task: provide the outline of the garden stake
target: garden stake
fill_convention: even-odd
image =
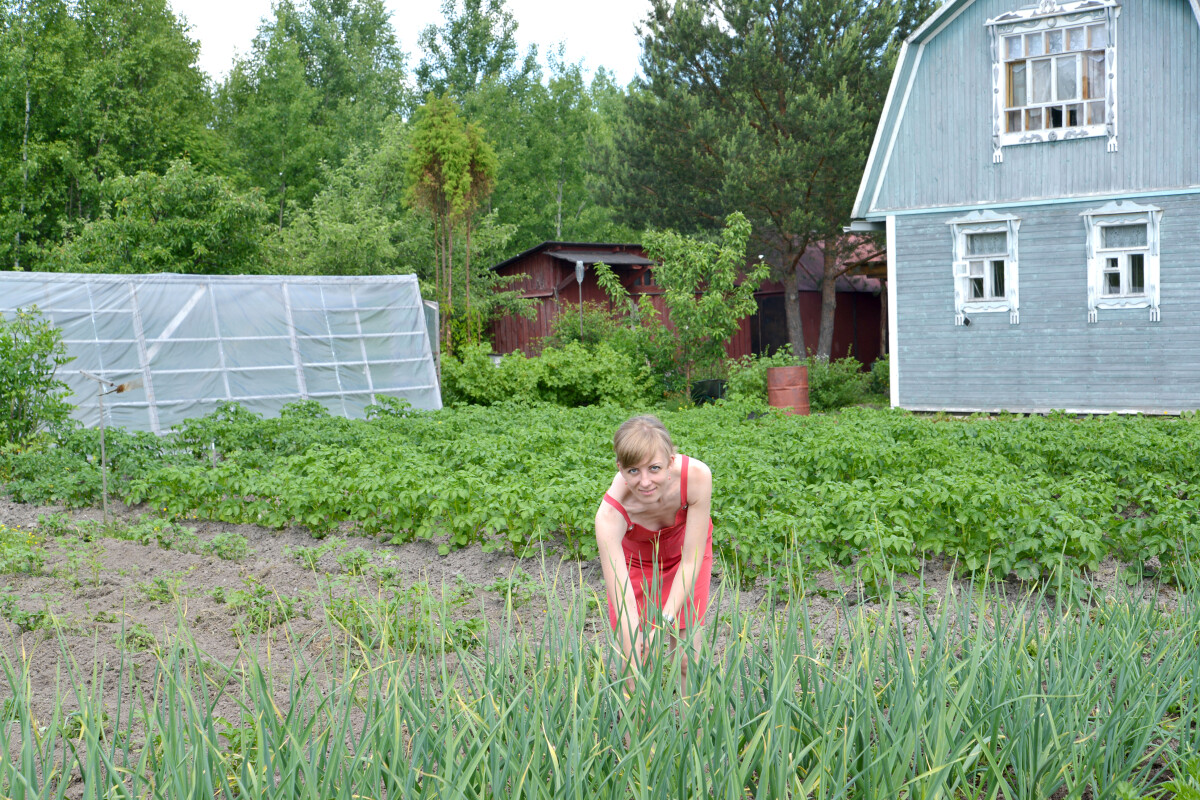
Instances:
[[[109,515],[107,494],[105,435],[104,407],[103,406],[104,386],[115,387],[112,382],[82,370],[79,371],[82,375],[98,383],[98,399],[100,422],[99,428],[100,432],[101,462],[103,514],[105,526],[109,521]]]
[[[103,400],[103,396],[110,393],[122,393],[142,386],[142,378],[117,384],[80,369],[80,374],[98,383],[98,402],[100,421],[99,429],[100,433],[101,464],[103,515],[105,526],[109,521],[109,514],[107,492],[105,434],[105,422]],[[108,391],[104,391],[104,386],[111,387]]]

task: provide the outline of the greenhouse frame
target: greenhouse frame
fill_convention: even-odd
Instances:
[[[441,409],[437,364],[437,305],[423,301],[415,275],[363,276],[202,276],[167,274],[133,275],[0,272],[0,315],[35,305],[49,322],[61,330],[70,361],[57,374],[71,388],[74,417],[91,428],[100,424],[100,378],[107,393],[102,399],[105,424],[161,433],[188,418],[203,416],[233,401],[256,413],[273,417],[287,404],[312,399],[334,414],[358,418],[383,396],[407,400],[415,409]]]

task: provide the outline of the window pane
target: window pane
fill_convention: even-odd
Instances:
[[[1003,232],[996,233],[976,233],[967,235],[967,255],[974,256],[978,255],[1007,254],[1007,234]]]
[[[1006,54],[1008,59],[1020,58],[1023,56],[1022,37],[1018,35],[1005,37]]]
[[[1015,111],[1009,111],[1007,114],[1007,132],[1020,132],[1022,129],[1022,113],[1019,109]]]
[[[969,262],[968,269],[968,276],[974,278],[982,278],[984,274],[984,262],[980,261]]]
[[[992,297],[1003,298],[1005,295],[1004,270],[1005,262],[1002,260],[995,260],[991,262],[992,272]]]
[[[1020,107],[1027,105],[1026,78],[1026,62],[1018,62],[1010,65],[1009,70],[1009,108]]]
[[[1086,69],[1087,99],[1097,99],[1105,97],[1105,57],[1103,53],[1088,53],[1086,57]]]
[[[1048,128],[1063,128],[1064,120],[1063,108],[1059,106],[1055,106],[1047,109],[1047,115],[1046,124]]]
[[[1038,103],[1043,102],[1049,102],[1051,98],[1051,60],[1031,61],[1032,81],[1032,102]]]
[[[1089,44],[1090,49],[1099,49],[1107,47],[1107,30],[1104,24],[1090,26],[1088,27],[1090,43]]]
[[[1063,53],[1064,41],[1063,31],[1058,30],[1048,32],[1048,52],[1052,54]]]
[[[970,293],[971,299],[984,299],[984,278],[972,278],[970,281]]]
[[[1043,126],[1042,122],[1043,114],[1041,108],[1027,111],[1026,116],[1026,130],[1040,130]]]
[[[1144,254],[1138,253],[1129,255],[1130,275],[1130,286],[1129,290],[1131,294],[1144,294]]]
[[[1057,100],[1069,100],[1078,99],[1077,56],[1071,55],[1057,58],[1057,72],[1058,86]]]
[[[1070,127],[1081,125],[1083,121],[1083,106],[1079,104],[1075,104],[1066,107],[1067,114],[1066,125]]]
[[[1133,225],[1106,226],[1101,228],[1102,234],[1102,248],[1122,248],[1145,247],[1147,243],[1147,228],[1146,224]]]
[[[1104,277],[1104,294],[1113,295],[1120,294],[1120,273],[1119,272],[1105,272]]]
[[[1088,125],[1105,124],[1104,102],[1093,102],[1088,105]]]
[[[1069,38],[1068,49],[1074,51],[1086,49],[1086,29],[1082,27],[1070,29],[1067,33]]]
[[[1027,34],[1025,38],[1026,50],[1027,56],[1037,56],[1045,54],[1043,34],[1039,33]]]

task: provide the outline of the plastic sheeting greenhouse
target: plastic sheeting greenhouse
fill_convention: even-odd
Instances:
[[[161,433],[184,419],[209,414],[222,402],[236,401],[252,411],[271,417],[287,404],[311,397],[335,414],[358,418],[380,396],[402,397],[421,410],[442,407],[427,312],[415,276],[354,277],[118,275],[0,272],[0,313],[34,305],[60,330],[72,361],[58,372],[74,393],[75,417],[93,428],[99,423],[98,384],[81,370],[130,389],[103,397],[106,424]]]

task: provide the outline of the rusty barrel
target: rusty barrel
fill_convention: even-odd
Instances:
[[[807,368],[803,366],[794,367],[772,367],[767,370],[768,400],[769,406],[787,409],[788,414],[810,415]]]

